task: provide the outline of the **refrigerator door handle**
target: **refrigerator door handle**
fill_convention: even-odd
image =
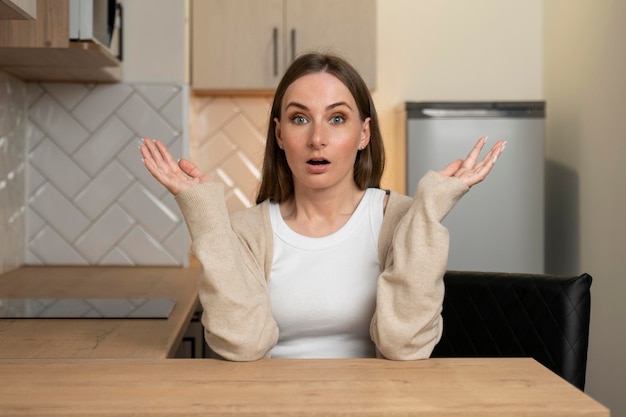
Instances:
[[[422,111],[423,115],[430,117],[442,118],[451,117],[457,118],[462,117],[516,117],[529,115],[529,112],[525,109],[452,109],[423,108]]]

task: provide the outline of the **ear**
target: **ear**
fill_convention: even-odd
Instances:
[[[366,118],[362,125],[361,139],[359,142],[359,149],[363,149],[369,144],[371,135],[370,126],[370,122],[371,118],[367,117],[369,118]]]
[[[275,135],[278,147],[281,149],[284,149],[281,133],[280,123],[279,119],[275,117],[273,120],[275,132]]]

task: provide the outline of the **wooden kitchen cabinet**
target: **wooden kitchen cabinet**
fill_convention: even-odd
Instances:
[[[191,73],[192,89],[219,92],[237,92],[270,91],[274,89],[288,65],[301,53],[311,51],[334,52],[348,59],[359,71],[371,89],[375,89],[376,49],[376,0],[192,0]]]
[[[0,20],[0,70],[24,80],[35,81],[109,82],[119,81],[121,77],[121,66],[119,60],[103,48],[92,42],[72,42],[69,38],[69,0],[37,0],[37,18],[33,20]]]

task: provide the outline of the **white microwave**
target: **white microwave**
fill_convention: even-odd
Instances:
[[[121,61],[122,57],[122,5],[120,0],[69,0],[69,27],[70,41],[94,42],[107,49],[110,53]]]

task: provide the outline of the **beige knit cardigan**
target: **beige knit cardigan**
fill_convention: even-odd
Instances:
[[[205,331],[205,338],[211,350],[224,359],[236,361],[249,361],[268,357],[278,338],[279,330],[273,317],[268,288],[273,257],[273,238],[267,201],[248,209],[229,215],[225,203],[223,184],[208,183],[191,187],[176,196],[191,235],[193,251],[203,266],[203,273],[199,281],[199,296],[203,309],[202,321]],[[380,356],[396,360],[408,360],[428,358],[441,336],[443,326],[441,314],[444,291],[443,276],[446,270],[449,244],[448,231],[440,222],[469,188],[461,181],[430,171],[420,180],[413,199],[390,190],[379,239],[379,259],[381,270],[377,285],[376,308],[371,320],[370,333]]]

